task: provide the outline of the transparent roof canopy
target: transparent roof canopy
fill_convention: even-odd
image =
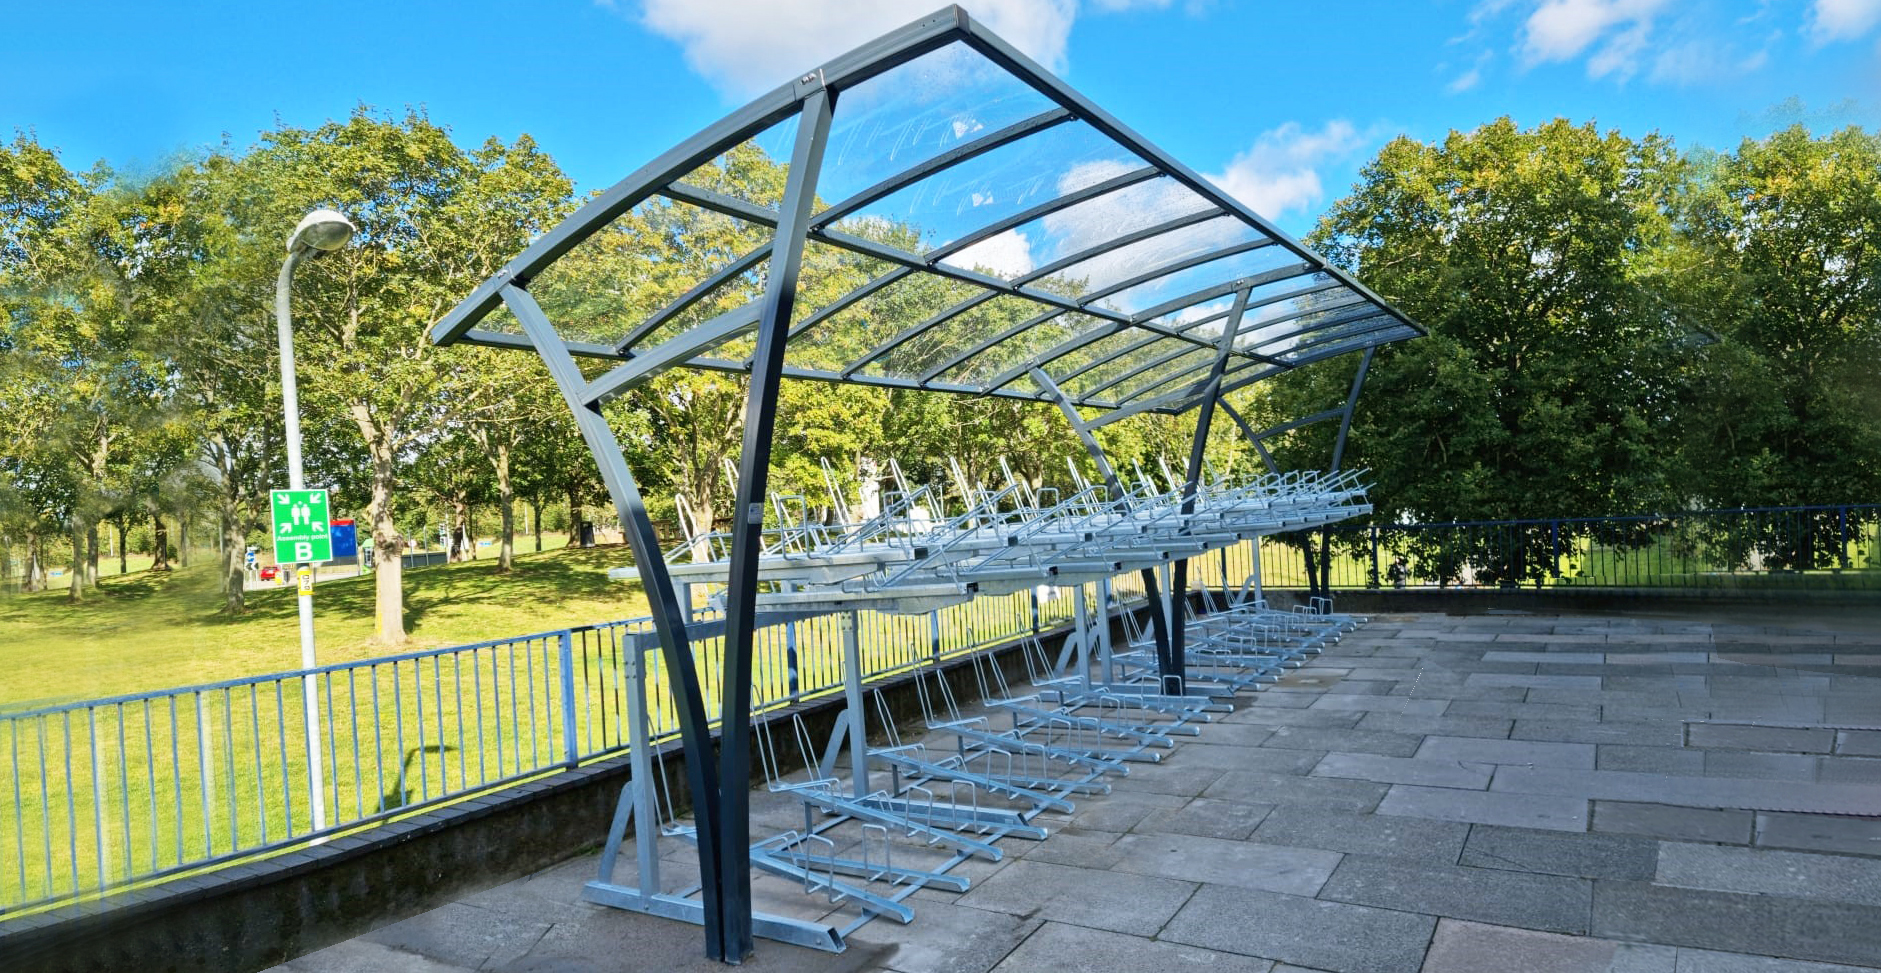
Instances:
[[[1120,417],[1145,411],[1180,412],[1199,403],[1224,345],[1223,392],[1311,362],[1423,333],[1416,325],[1340,270],[1139,137],[955,8],[948,8],[777,89],[676,147],[595,198],[509,263],[434,327],[433,340],[549,350],[502,309],[526,291],[570,354],[618,360],[596,397],[612,397],[672,367],[748,371],[774,250],[797,201],[786,198],[802,106],[819,90],[834,100],[813,187],[785,355],[786,376],[1032,399],[1048,396],[1030,377],[1039,368],[1077,405]]]

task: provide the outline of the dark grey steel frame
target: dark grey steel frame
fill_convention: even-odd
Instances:
[[[1192,497],[1211,409],[1228,392],[1300,365],[1424,332],[1376,295],[1114,119],[953,6],[871,42],[767,94],[671,149],[594,198],[482,283],[432,328],[433,341],[535,350],[546,363],[596,461],[632,546],[675,692],[698,833],[707,956],[736,963],[753,950],[747,799],[751,768],[749,708],[753,632],[768,621],[756,613],[757,563],[778,385],[785,376],[1057,402],[1117,492],[1122,489],[1091,432],[1100,425],[1147,411],[1175,414],[1204,406],[1187,476]],[[704,702],[691,662],[690,613],[675,594],[652,523],[601,406],[638,383],[675,365],[750,373],[725,616],[720,748],[715,758]],[[1059,106],[944,153],[814,215],[816,186],[835,102],[841,91],[956,42],[966,46]],[[527,289],[531,281],[573,247],[656,194],[774,229],[773,239],[687,292],[615,344],[565,341]],[[1010,217],[924,255],[912,255],[833,228],[834,220],[951,165],[1075,118],[1151,164]],[[1212,205],[1046,265],[1014,282],[938,263],[951,253],[1048,212],[1152,178],[1170,178]],[[865,296],[917,272],[982,286],[988,293],[929,318],[840,371],[787,367],[784,352],[788,339]],[[1083,259],[1209,219],[1237,219],[1266,237],[1179,261],[1077,300],[1036,288],[1031,283]],[[1214,351],[1204,379],[1182,370],[1113,397],[1065,395],[1045,366],[1129,327],[1182,348]],[[1341,287],[1369,310],[1341,316],[1342,331],[1272,355],[1234,347],[1234,336],[1254,288],[1297,277],[1310,284],[1265,302]],[[1007,329],[917,379],[856,373],[893,347],[1000,293],[1025,297],[1048,309],[1019,326]],[[677,181],[722,153],[794,115],[798,120],[785,196],[776,211]],[[1300,258],[1297,264],[1204,288],[1130,315],[1096,304],[1103,296],[1218,259],[1275,245]],[[791,330],[798,273],[806,243],[813,240],[896,265]],[[939,376],[1034,326],[1069,312],[1108,322],[982,382],[943,382]],[[705,322],[654,349],[636,352],[637,343],[722,283],[770,261],[763,299]],[[1195,333],[1199,324],[1168,326],[1159,317],[1232,294],[1237,305],[1216,339]],[[1166,679],[1181,687],[1180,635],[1158,629],[1158,650]],[[709,350],[755,331],[755,350],[745,362],[709,357]],[[523,327],[520,336],[476,327],[502,305]],[[575,358],[619,359],[623,364],[589,382]],[[1007,387],[1031,374],[1040,392]],[[1089,365],[1094,367],[1145,346],[1139,342]],[[1318,325],[1305,325],[1286,337],[1307,339]],[[1104,413],[1086,421],[1080,408]]]

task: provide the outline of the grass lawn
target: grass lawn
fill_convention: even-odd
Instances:
[[[204,558],[191,567],[166,574],[137,573],[105,578],[83,604],[69,605],[65,589],[0,598],[0,712],[39,704],[147,691],[295,669],[300,661],[297,611],[292,588],[248,592],[249,610],[240,618],[223,617],[216,569]],[[625,546],[518,554],[512,574],[499,575],[493,553],[470,562],[405,572],[405,619],[410,641],[400,648],[372,645],[374,581],[371,575],[321,582],[315,593],[316,641],[321,664],[358,660],[398,651],[479,641],[581,624],[645,615],[647,606],[637,583],[609,582],[605,570],[631,562]]]

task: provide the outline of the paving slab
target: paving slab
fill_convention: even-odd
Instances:
[[[1836,736],[1836,752],[1851,757],[1881,757],[1881,730],[1841,730]]]
[[[1570,651],[1553,652],[1543,651],[1508,651],[1492,650],[1484,653],[1483,660],[1493,662],[1541,663],[1581,665],[1601,665],[1607,662],[1606,654],[1602,652]]]
[[[1592,830],[1673,840],[1747,844],[1751,841],[1756,815],[1751,811],[1701,808],[1643,803],[1598,800],[1593,802]]]
[[[1285,805],[1303,805],[1355,812],[1374,810],[1390,786],[1373,782],[1310,777],[1282,776],[1230,771],[1220,776],[1202,796],[1214,799]]]
[[[1346,857],[1320,892],[1321,899],[1577,935],[1588,933],[1592,884],[1585,879],[1496,869],[1426,864],[1353,855]]]
[[[1817,779],[1824,782],[1843,782],[1881,784],[1881,759],[1863,757],[1823,756],[1816,759]]]
[[[1757,814],[1755,843],[1761,846],[1875,856],[1881,856],[1881,817],[1864,818],[1860,817],[1780,813]]]
[[[1115,845],[1120,856],[1108,869],[1182,880],[1307,896],[1316,894],[1343,857],[1338,852],[1175,834],[1125,834]]]
[[[1810,754],[1796,753],[1770,753],[1728,750],[1704,750],[1704,772],[1707,776],[1718,777],[1747,778],[1776,781],[1813,781],[1817,779],[1818,758]]]
[[[1706,756],[1704,752],[1679,747],[1657,746],[1639,746],[1616,744],[1598,744],[1596,766],[1598,770],[1642,772],[1677,775],[1704,775],[1706,771]]]
[[[1276,960],[1285,964],[1333,973],[1418,973],[1436,923],[1435,917],[1279,894],[1204,884],[1162,931],[1161,940]]]
[[[1607,973],[1611,972],[1619,944],[1610,941],[1540,932],[1531,930],[1445,918],[1439,921],[1421,973]]]
[[[1489,785],[1494,765],[1437,758],[1405,758],[1363,754],[1328,753],[1314,769],[1313,776],[1365,780],[1391,784],[1405,784],[1485,790]]]
[[[1412,785],[1392,785],[1389,792],[1377,806],[1377,813],[1443,820],[1572,831],[1586,831],[1588,817],[1587,802],[1579,798],[1423,787]]]
[[[1350,694],[1328,693],[1320,696],[1309,708],[1319,710],[1390,712],[1432,716],[1441,715],[1448,704],[1447,700],[1418,698],[1403,696],[1382,696],[1366,694]]]
[[[1405,757],[1415,754],[1423,739],[1420,735],[1380,731],[1323,727],[1277,727],[1263,745],[1267,748],[1297,749],[1327,751],[1360,752]]]
[[[1499,674],[1494,673],[1474,673],[1467,678],[1467,685],[1471,687],[1500,687],[1597,690],[1602,689],[1602,679],[1598,676]]]
[[[1154,936],[1196,890],[1195,883],[1133,873],[1084,868],[1020,859],[960,896],[958,904],[982,910],[1060,922],[1140,936]]]
[[[1458,863],[1466,866],[1515,870],[1574,877],[1650,881],[1656,874],[1660,843],[1640,836],[1562,832],[1479,824],[1472,827]]]
[[[1513,725],[1509,738],[1534,741],[1667,747],[1683,746],[1684,725],[1674,720],[1634,722],[1580,720],[1570,721],[1517,719]]]
[[[1367,712],[1357,725],[1357,729],[1384,731],[1416,735],[1437,734],[1441,735],[1498,739],[1507,739],[1514,724],[1514,720],[1483,717],[1427,716],[1379,712]]]
[[[1446,760],[1507,765],[1546,766],[1594,770],[1596,753],[1593,745],[1441,736],[1433,735],[1425,738],[1415,755],[1421,759]]]
[[[1592,934],[1601,937],[1822,962],[1872,966],[1881,963],[1881,911],[1869,906],[1772,896],[1682,889],[1643,883],[1596,881],[1594,887]]]
[[[1841,901],[1881,907],[1881,860],[1766,849],[1664,842],[1657,853],[1656,884],[1688,888]]]
[[[1783,959],[1738,953],[1729,953],[1680,947],[1676,952],[1676,968],[1669,973],[1874,973],[1873,968]]]
[[[1446,865],[1455,863],[1469,832],[1468,824],[1392,815],[1353,813],[1297,806],[1277,806],[1253,833],[1254,840],[1270,844],[1313,848]]]
[[[1687,729],[1687,744],[1692,747],[1766,751],[1782,751],[1812,753],[1829,753],[1834,751],[1836,732],[1825,728],[1795,728],[1706,722],[1690,724]]]
[[[1807,783],[1702,777],[1698,778],[1616,771],[1576,772],[1544,767],[1500,766],[1491,785],[1491,792],[1558,795],[1607,800],[1674,803],[1689,806],[1759,810],[1802,810],[1835,814],[1855,814],[1881,807],[1881,785]]]
[[[1059,973],[1115,973],[1119,971],[1195,970],[1216,973],[1271,973],[1274,965],[1269,960],[1174,943],[1158,941],[1048,921],[993,968],[994,973],[1036,973],[1047,969]]]
[[[944,973],[985,973],[1034,936],[1043,924],[1039,919],[973,909],[953,902],[927,901],[916,906],[917,919],[907,925],[877,920],[848,935],[849,949],[880,953],[882,966],[892,970]],[[1096,935],[1096,931],[1086,929],[1085,935]]]
[[[1196,798],[1180,808],[1155,810],[1139,821],[1133,830],[1137,833],[1166,833],[1235,840],[1247,839],[1279,805]]]

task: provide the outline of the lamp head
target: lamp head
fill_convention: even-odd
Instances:
[[[356,228],[344,215],[330,208],[321,208],[308,213],[298,224],[288,239],[289,252],[305,247],[320,251],[334,251],[348,243]]]

